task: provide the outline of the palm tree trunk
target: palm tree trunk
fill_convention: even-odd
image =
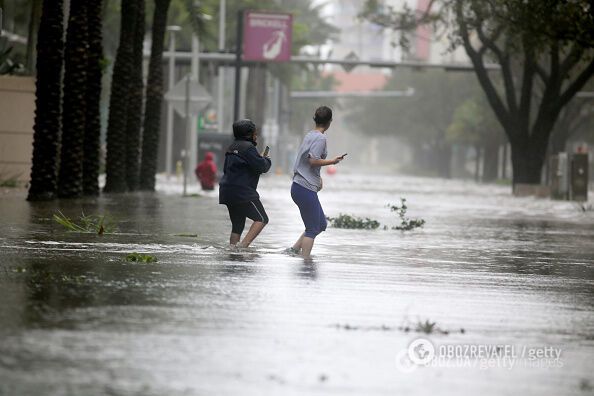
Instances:
[[[99,186],[98,179],[99,173],[100,139],[101,126],[100,117],[100,110],[102,70],[101,63],[103,59],[102,32],[102,0],[86,1],[88,26],[88,40],[89,46],[87,68],[86,113],[86,124],[84,140],[83,181],[83,193],[86,195],[97,196],[99,193]]]
[[[168,10],[170,4],[170,0],[155,0],[155,7],[152,30],[152,46],[146,90],[146,101],[144,119],[144,128],[142,144],[142,157],[140,179],[140,189],[154,192],[155,186],[155,176],[157,168],[157,157],[161,124],[161,107],[163,95],[163,70],[162,61]]]
[[[31,201],[44,200],[50,200],[55,198],[57,186],[57,160],[60,135],[61,85],[63,56],[63,0],[44,0],[40,25],[37,37],[37,56],[36,67],[37,71],[36,88],[36,109],[34,127],[33,154],[30,185],[27,199]]]
[[[107,138],[106,179],[105,192],[123,192],[127,191],[126,172],[126,132],[130,83],[130,77],[133,66],[133,57],[137,15],[137,0],[122,0],[121,11],[121,25],[119,46],[117,51],[112,80]]]
[[[64,59],[65,69],[64,80],[63,117],[62,140],[58,184],[58,195],[63,198],[81,197],[83,190],[82,185],[83,163],[84,154],[83,150],[86,114],[87,59],[88,49],[87,21],[85,0],[71,0]]]
[[[144,87],[142,74],[143,70],[143,44],[145,32],[145,0],[137,0],[137,16],[133,55],[133,65],[130,78],[129,102],[129,106],[127,118],[126,133],[127,142],[126,149],[126,179],[129,192],[138,190],[139,180],[140,156],[140,145],[142,122],[142,113],[143,95]]]

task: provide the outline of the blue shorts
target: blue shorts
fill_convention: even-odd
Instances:
[[[326,230],[327,224],[326,218],[318,198],[317,193],[306,188],[294,182],[291,188],[291,195],[293,200],[298,207],[305,226],[305,236],[313,239],[320,233]]]

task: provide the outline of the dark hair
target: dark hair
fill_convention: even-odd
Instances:
[[[325,106],[321,106],[316,109],[313,119],[317,126],[327,126],[332,120],[332,111],[329,107]]]
[[[235,138],[245,138],[250,137],[256,131],[256,126],[252,120],[248,119],[242,119],[233,123],[233,133]]]

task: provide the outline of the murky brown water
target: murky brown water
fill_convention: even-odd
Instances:
[[[341,212],[374,218],[394,226],[398,221],[384,205],[408,198],[410,216],[426,219],[425,229],[406,233],[394,231],[329,230],[317,239],[313,264],[281,253],[302,231],[299,213],[289,197],[289,179],[274,176],[261,181],[260,191],[271,222],[250,252],[235,254],[224,249],[230,227],[225,208],[217,204],[216,196],[183,198],[171,193],[176,187],[161,184],[165,192],[31,205],[19,197],[0,197],[0,395],[195,395],[330,394],[377,395],[411,394],[544,395],[593,394],[594,378],[594,213],[580,213],[572,203],[509,197],[509,187],[479,186],[469,182],[345,174],[326,178],[321,200],[329,216]],[[462,367],[414,367],[410,373],[398,361],[411,341],[423,336],[438,349],[444,345],[513,345],[516,354],[527,348],[560,348],[560,361],[514,357],[515,367],[481,368],[477,359]],[[50,219],[58,208],[72,218],[84,213],[108,213],[120,221],[120,234],[102,236],[69,233]],[[125,263],[129,252],[147,252],[159,258],[156,264]],[[414,332],[418,321],[431,320],[450,334]],[[198,238],[174,236],[180,233],[198,233]]]

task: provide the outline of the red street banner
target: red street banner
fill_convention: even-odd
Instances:
[[[243,47],[243,60],[248,61],[279,62],[289,61],[291,56],[292,30],[292,14],[262,12],[262,11],[249,10],[244,12]]]

